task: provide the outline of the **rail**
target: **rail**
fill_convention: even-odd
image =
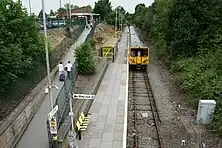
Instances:
[[[129,84],[129,95],[131,99],[129,102],[129,115],[128,119],[132,119],[128,121],[128,130],[129,134],[127,135],[132,135],[132,137],[128,136],[127,140],[130,147],[135,148],[152,146],[150,147],[155,148],[163,148],[162,139],[161,134],[159,129],[159,125],[161,122],[155,100],[149,80],[147,73],[143,70],[143,71],[139,70],[141,71],[133,70],[135,71],[130,71]]]

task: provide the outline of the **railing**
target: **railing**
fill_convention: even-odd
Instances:
[[[67,116],[68,116],[70,108],[69,107],[69,94],[71,94],[75,85],[76,80],[78,75],[77,70],[77,63],[75,62],[72,67],[73,67],[72,70],[71,75],[69,79],[67,78],[64,82],[64,84],[62,88],[59,93],[58,98],[57,96],[56,102],[54,106],[58,105],[59,109],[58,110],[58,114],[57,118],[58,124],[58,128],[60,128],[60,127],[64,121]],[[85,41],[87,41],[91,38],[92,38],[94,33],[95,27],[96,26],[95,24],[92,28]]]
[[[56,100],[56,102],[54,106],[58,105],[58,119],[57,119],[59,124],[59,128],[60,127],[64,120],[67,116],[69,112],[69,96],[70,98],[69,94],[71,94],[75,83],[77,78],[77,66],[76,61],[73,65],[72,72],[71,70],[70,78],[67,78],[64,82],[64,84],[60,91],[58,96]]]
[[[96,26],[96,25],[95,23],[92,27],[90,32],[86,38],[85,42],[86,41],[87,41],[93,37]]]

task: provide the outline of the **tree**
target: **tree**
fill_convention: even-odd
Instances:
[[[50,13],[49,15],[51,16],[54,16],[55,14],[51,8]]]
[[[100,14],[101,19],[103,20],[107,19],[107,16],[110,15],[108,14],[112,12],[111,4],[112,3],[108,1],[110,0],[100,0],[97,2],[95,2],[95,8],[94,6],[93,12],[96,13]]]
[[[21,1],[13,2],[14,1],[2,0],[0,7],[1,12],[0,15],[0,59],[1,57],[0,66],[1,66],[0,71],[0,81],[1,81],[0,85],[1,89],[0,88],[1,98],[5,92],[11,90],[16,81],[20,78],[26,75],[34,68],[36,63],[40,61],[44,62],[44,44],[34,20],[34,17],[29,17],[26,10],[22,8]]]
[[[222,94],[222,79],[221,75],[222,69],[222,24],[222,1],[218,0],[211,0],[213,1],[203,0],[199,1],[195,0],[156,0],[152,5],[146,8],[144,4],[140,4],[135,7],[135,12],[133,16],[133,22],[138,28],[142,30],[143,36],[147,37],[148,33],[154,44],[155,51],[158,51],[158,55],[166,61],[169,67],[174,73],[176,81],[177,79],[178,84],[185,94],[186,98],[186,102],[195,107],[199,100],[204,99],[213,99],[217,101],[217,105],[212,128],[222,136]]]
[[[38,15],[38,18],[43,18],[43,10],[41,9]],[[46,19],[48,16],[45,12]]]
[[[66,13],[67,13],[67,8],[59,8],[57,11],[59,16],[60,15]]]
[[[80,74],[94,74],[95,72],[95,62],[93,58],[92,51],[93,47],[93,43],[92,40],[90,40],[84,43],[79,47],[76,50],[75,55],[77,63],[77,69]]]

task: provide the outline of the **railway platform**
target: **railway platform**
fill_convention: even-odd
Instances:
[[[90,119],[89,124],[87,130],[82,132],[81,139],[82,140],[78,140],[78,147],[83,148],[119,148],[126,147],[127,122],[127,113],[128,91],[128,74],[127,53],[127,49],[128,45],[127,40],[127,28],[123,33],[119,43],[117,57],[115,62],[110,64],[97,93],[94,101],[91,107],[89,113],[92,115],[89,115]]]

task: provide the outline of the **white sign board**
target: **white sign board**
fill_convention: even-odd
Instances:
[[[76,99],[94,99],[95,97],[95,95],[81,94],[73,94],[73,98]]]
[[[52,117],[50,121],[49,119],[50,133],[53,134],[57,134],[57,127],[56,118],[54,117]]]
[[[48,120],[50,121],[55,114],[58,110],[58,105],[56,105],[55,108],[52,109],[48,115]]]

